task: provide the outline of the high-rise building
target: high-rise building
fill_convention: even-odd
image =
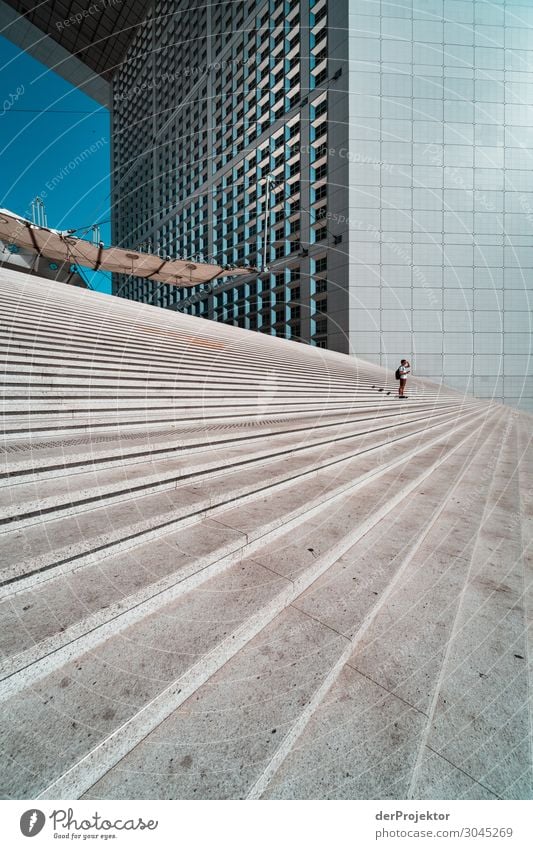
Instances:
[[[116,278],[115,294],[348,353],[394,368],[402,355],[410,358],[415,373],[482,396],[533,409],[533,379],[530,375],[533,250],[533,16],[530,0],[252,0],[207,4],[202,0],[153,0],[143,21],[121,21],[117,5],[102,12],[106,32],[113,25],[122,38],[115,48],[107,38],[81,55],[112,86],[114,241],[123,246],[231,264],[246,262],[266,270],[239,282],[182,290],[130,278]],[[48,27],[54,41],[70,48]],[[135,2],[127,14],[140,14]]]
[[[222,264],[244,263],[269,270],[236,285],[222,283],[185,291],[122,278],[116,280],[116,294],[142,299],[239,326],[326,346],[328,342],[327,262],[328,258],[327,194],[328,98],[332,63],[328,58],[328,10],[326,1],[274,0],[206,5],[203,0],[159,1],[149,22],[139,29],[113,82],[114,148],[114,232],[117,243],[142,246],[166,254],[215,259]]]

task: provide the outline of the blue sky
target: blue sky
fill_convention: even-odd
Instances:
[[[110,116],[107,110],[0,35],[0,206],[31,218],[31,201],[37,194],[44,198],[49,226],[61,229],[85,227],[110,219]],[[105,273],[86,272],[93,286],[101,291],[110,291],[110,276]],[[110,223],[104,223],[101,229],[102,239],[106,245],[110,244]],[[73,160],[83,154],[83,160],[73,165]]]

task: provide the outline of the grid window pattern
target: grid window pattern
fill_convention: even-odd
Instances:
[[[215,285],[182,291],[117,275],[114,290],[125,297],[152,301],[158,305],[289,338],[310,341],[309,260],[300,261],[327,237],[324,228],[327,198],[325,162],[328,132],[326,79],[321,77],[327,65],[327,1],[278,0],[210,5],[199,2],[156,0],[153,16],[132,41],[124,63],[114,79],[114,125],[117,141],[114,150],[115,242],[129,247],[168,255],[261,267],[265,259],[270,273],[239,287],[220,279]]]

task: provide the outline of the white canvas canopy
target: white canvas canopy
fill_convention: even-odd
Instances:
[[[0,209],[0,240],[35,251],[39,255],[61,262],[75,263],[81,266],[95,270],[104,270],[143,278],[181,287],[192,287],[198,284],[205,283],[218,277],[231,277],[248,274],[258,270],[246,267],[225,268],[219,265],[172,259],[168,260],[156,255],[115,247],[106,248],[74,236],[69,232],[40,227],[8,210]]]

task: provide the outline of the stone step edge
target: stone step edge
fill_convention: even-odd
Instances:
[[[42,661],[43,650],[48,654],[61,651],[65,657],[76,656],[72,649],[68,648],[72,643],[92,634],[99,628],[104,628],[100,642],[106,638],[107,629],[113,631],[113,621],[122,616],[125,627],[146,614],[146,605],[151,606],[154,599],[159,598],[158,607],[165,603],[168,595],[171,600],[190,591],[244,558],[251,558],[266,545],[270,545],[289,530],[302,524],[324,510],[324,503],[333,508],[339,499],[355,493],[367,484],[404,462],[403,457],[386,465],[376,472],[366,473],[325,500],[321,498],[319,504],[310,501],[311,507],[292,516],[287,522],[274,527],[268,524],[252,540],[242,531],[243,543],[228,552],[223,548],[224,554],[205,564],[205,555],[196,563],[192,562],[187,572],[172,573],[126,597],[130,605],[124,610],[124,599],[103,610],[89,616],[64,631],[45,639],[36,645],[0,663],[1,675],[5,681],[30,664]],[[490,419],[484,421],[457,444],[457,449],[485,427]],[[0,689],[0,699],[4,697],[9,688],[4,684]],[[441,441],[443,436],[413,454],[420,454],[437,441]],[[44,671],[39,677],[48,673]],[[438,461],[437,468],[442,462]],[[136,612],[132,618],[134,608]]]
[[[415,541],[403,559],[375,606],[367,613],[357,631],[351,638],[346,637],[348,643],[338,660],[321,686],[315,693],[283,740],[281,745],[250,789],[246,797],[248,799],[260,799],[276,774],[301,737],[313,716],[337,680],[357,645],[364,639],[367,632],[387,601],[398,587],[408,571],[412,561],[458,489],[472,465],[485,447],[488,439],[478,447],[466,467],[462,469],[455,481],[435,510],[423,533]],[[502,425],[500,420],[495,427]],[[503,418],[500,413],[499,420]],[[480,522],[484,521],[482,515]]]
[[[456,630],[455,624],[460,616],[464,597],[473,570],[478,543],[477,538],[470,557],[463,585],[460,594],[456,601],[453,622],[450,632],[451,636],[447,643],[445,651],[440,663],[440,673],[437,677],[435,686],[429,707],[426,724],[421,734],[416,758],[413,767],[410,784],[407,793],[407,798],[414,798],[418,775],[431,733],[434,726],[434,718],[440,691],[442,672],[446,669],[455,641],[452,637]],[[500,464],[506,444],[506,440],[502,438],[496,462],[493,467],[490,482],[486,489],[485,501],[480,524],[480,530],[490,517],[491,508],[489,507],[494,499],[496,472]],[[490,791],[498,793],[488,782],[487,786]],[[508,411],[504,419],[510,420]],[[496,498],[497,504],[501,495]],[[436,750],[437,754],[442,754]]]
[[[392,427],[396,429],[418,424],[419,419],[409,419],[398,424],[323,438],[318,441],[290,447],[284,446],[273,451],[264,450],[244,452],[229,463],[221,463],[218,458],[209,457],[210,449],[199,450],[190,458],[193,462],[179,473],[168,473],[162,474],[148,470],[144,478],[129,486],[122,481],[112,484],[98,483],[92,489],[76,490],[70,488],[68,492],[29,501],[12,502],[8,505],[0,506],[0,533],[26,527],[31,519],[51,519],[73,515],[82,507],[111,505],[133,499],[140,496],[174,489],[183,483],[208,480],[244,466],[249,467],[268,465],[284,457],[292,457],[317,448],[386,432]],[[118,460],[108,467],[111,471],[117,467],[122,468],[144,462],[151,464],[154,459],[171,460],[173,455],[153,457],[157,452],[142,454],[135,464]],[[107,470],[104,466],[96,469],[91,464],[85,469],[77,466],[79,474],[94,472],[99,475]],[[449,414],[439,414],[423,420],[427,422],[440,419],[450,420]],[[27,484],[15,478],[8,483],[15,486]],[[207,453],[208,457],[202,462],[194,462],[196,458]],[[253,434],[247,434],[235,443],[244,440],[248,443]],[[224,443],[217,442],[217,447],[233,447]],[[293,431],[280,431],[280,437]],[[49,478],[53,480],[61,479],[62,475]],[[297,433],[304,433],[312,429],[307,428]],[[265,434],[260,434],[257,438],[263,438]],[[43,475],[35,479],[42,481]]]
[[[129,534],[117,540],[99,544],[89,551],[82,551],[51,563],[43,562],[43,555],[40,560],[34,559],[31,565],[26,561],[26,570],[22,572],[22,563],[17,573],[0,580],[0,600],[3,596],[4,588],[28,579],[33,584],[41,575],[41,580],[47,580],[53,576],[71,571],[89,563],[95,563],[111,554],[120,552],[165,535],[172,529],[176,530],[181,527],[186,527],[197,522],[199,518],[210,518],[227,509],[230,504],[237,506],[249,503],[272,487],[268,485],[258,487],[252,491],[236,498],[232,496],[214,506],[200,508],[196,507],[194,511],[186,516],[167,520],[156,527],[133,531],[131,525]],[[291,486],[300,479],[317,475],[322,471],[351,459],[349,455],[327,462],[317,469],[313,463],[307,471],[292,474],[280,483],[275,484],[276,491],[282,491]],[[447,422],[426,427],[393,441],[408,440],[422,433],[444,427]],[[380,450],[383,446],[392,444],[390,440],[364,451],[354,453],[354,457]],[[470,425],[472,415],[463,417],[461,428]],[[485,412],[473,415],[474,421]],[[7,534],[11,532],[11,526],[3,532]],[[412,456],[409,451],[406,456]]]
[[[284,609],[291,604],[319,577],[366,533],[383,519],[431,474],[445,460],[441,460],[427,469],[412,482],[401,489],[399,493],[385,505],[369,520],[359,527],[354,535],[346,538],[336,547],[328,552],[329,556],[324,562],[318,561],[309,570],[305,578],[286,588],[261,610],[244,623],[186,672],[145,705],[132,717],[43,790],[36,798],[49,799],[78,798],[99,780],[137,745],[151,733],[254,637],[258,634]],[[469,434],[450,450],[452,454],[473,434]]]
[[[36,423],[32,417],[25,416],[2,423],[1,432],[11,439],[35,437],[50,437],[59,432],[67,435],[83,435],[100,429],[105,432],[123,427],[144,429],[148,427],[166,427],[176,423],[177,417],[129,418],[123,411],[120,420],[112,417],[87,418],[63,417],[43,417]],[[213,419],[242,417],[246,418],[255,413],[248,405],[242,405],[242,410],[225,416],[220,410],[229,409],[223,405],[217,405],[206,409],[212,410],[215,415],[190,415],[186,417],[180,416],[178,420],[180,424],[185,421],[193,423]],[[457,405],[465,406],[465,396],[443,396],[414,396],[411,400],[415,405],[419,403]],[[391,389],[391,398],[386,401],[386,394],[381,396],[374,401],[365,400],[359,403],[362,409],[370,409],[380,413],[382,408],[392,409],[395,404],[395,393]],[[281,415],[286,409],[286,404],[279,407],[272,405],[270,415]],[[490,405],[491,399],[478,399],[468,396],[467,406],[480,401]],[[291,413],[296,414],[308,415],[313,409],[303,407]],[[187,407],[180,410],[198,410],[198,407]],[[345,405],[339,405],[340,409],[346,409]],[[339,409],[336,405],[333,409]]]
[[[24,450],[17,447],[17,451],[26,451],[31,454],[32,460],[31,473],[25,474],[28,464],[23,460],[6,465],[0,475],[0,486],[13,483],[32,482],[41,479],[41,474],[58,470],[58,476],[63,476],[65,470],[87,465],[97,469],[112,468],[117,464],[122,465],[125,460],[147,457],[158,453],[170,457],[183,446],[183,442],[177,443],[181,435],[178,429],[172,441],[168,437],[168,433],[162,432],[167,439],[148,449],[139,450],[139,446],[133,446],[129,452],[123,442],[134,434],[110,435],[104,441],[112,446],[115,442],[122,453],[118,459],[116,451],[110,454],[110,447],[103,449],[99,454],[69,452],[69,461],[59,464],[51,458],[35,458],[35,452],[41,450],[30,443]],[[232,423],[216,417],[206,428],[220,426],[224,428],[250,428],[250,431],[241,430],[227,436],[208,430],[210,443],[220,444],[237,441],[239,432],[247,439],[285,432],[276,429],[292,421],[292,426],[288,432],[304,432],[312,428],[328,426],[332,427],[338,424],[375,421],[376,415],[366,415],[367,410],[363,410],[361,416],[350,418],[352,412],[337,412],[322,411],[321,423],[316,426],[316,416],[293,414],[291,419],[283,418],[266,425],[264,419],[255,423],[244,417],[242,422],[234,418]],[[424,407],[405,407],[401,408],[397,406],[380,412],[380,420],[400,418],[410,410],[420,413],[436,413],[435,405]],[[480,404],[473,403],[468,405],[449,405],[438,407],[442,414],[459,409],[467,412],[478,407]],[[150,434],[156,440],[159,432],[150,430]],[[17,437],[11,441],[16,446],[21,437]],[[135,436],[136,440],[141,441],[144,435],[140,434]],[[59,445],[60,448],[77,447],[67,445]],[[186,427],[186,434],[190,433],[191,427]],[[9,452],[5,452],[3,458],[7,458]],[[9,444],[9,440],[4,440],[4,445]],[[105,435],[97,433],[96,438]],[[47,450],[48,446],[43,446],[43,450]],[[221,439],[214,438],[220,435]]]

